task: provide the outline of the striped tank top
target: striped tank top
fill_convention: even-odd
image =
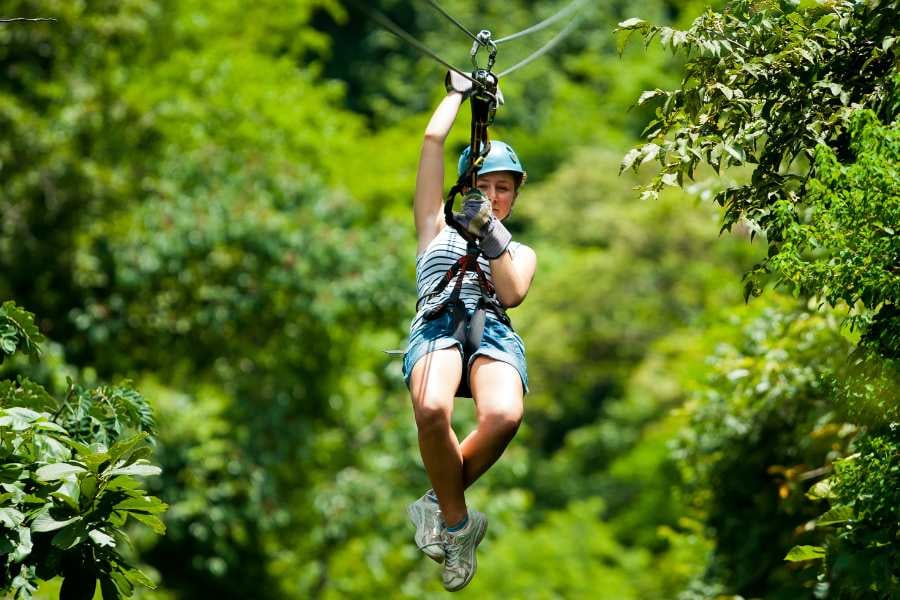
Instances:
[[[467,242],[451,226],[445,226],[416,260],[416,279],[417,297],[421,299],[431,293],[450,268],[467,252]],[[468,311],[473,311],[482,296],[477,274],[470,270],[465,273],[460,296]],[[446,300],[451,294],[456,282],[456,277],[441,293],[420,304],[410,329],[418,327],[422,319],[423,313]],[[490,262],[482,256],[478,256],[478,262],[487,279],[493,284]],[[519,244],[513,240],[508,249],[513,256]]]

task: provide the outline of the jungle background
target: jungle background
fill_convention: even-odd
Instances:
[[[351,3],[334,0],[3,0],[0,17],[53,17],[56,21],[0,23],[0,302],[0,411],[2,591],[21,599],[66,597],[143,598],[421,598],[442,596],[438,568],[415,549],[404,507],[428,488],[400,363],[381,351],[402,346],[415,301],[411,198],[422,131],[443,92],[443,69],[373,23]],[[900,387],[897,380],[900,210],[896,1],[715,3],[680,0],[585,3],[583,23],[551,53],[500,82],[505,96],[492,134],[515,145],[530,175],[509,222],[515,238],[536,248],[540,266],[527,301],[510,315],[526,343],[531,386],[524,425],[500,462],[470,490],[469,501],[491,519],[474,581],[461,595],[473,598],[707,599],[900,598]],[[470,42],[424,2],[382,0],[373,4],[452,63],[467,66]],[[508,35],[556,12],[562,1],[442,2],[470,28]],[[501,46],[498,67],[507,67],[553,37],[551,30]],[[448,171],[469,135],[465,108],[448,143]],[[454,420],[460,431],[474,426],[471,402],[459,400]]]

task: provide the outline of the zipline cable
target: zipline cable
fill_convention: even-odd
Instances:
[[[447,68],[461,75],[480,87],[484,86],[469,74],[459,69],[443,59],[418,40],[397,25],[382,13],[366,5],[360,0],[350,0],[353,4],[368,16],[389,31],[401,39],[405,41],[424,54],[435,60]]]
[[[426,2],[450,21],[457,27],[476,42],[481,43],[480,39],[467,28],[457,19],[451,15],[434,0],[425,0]]]
[[[493,41],[496,44],[500,44],[517,39],[526,35],[542,30],[575,11],[584,4],[587,0],[573,0],[566,8],[562,9],[550,17],[524,30]]]
[[[529,63],[536,60],[551,50],[576,28],[583,20],[583,16],[579,15],[573,19],[563,30],[558,33],[548,42],[529,56],[513,65],[509,68],[497,74],[497,77],[502,79],[514,71],[520,69]]]
[[[23,22],[54,22],[57,20],[54,18],[25,18],[20,17],[16,18],[0,18],[0,23]]]
[[[360,0],[349,1],[370,18],[401,39],[447,68],[463,76],[479,88],[484,89],[484,84],[448,62],[377,10],[366,5]],[[542,47],[521,61],[496,75],[498,79],[506,76],[538,59],[557,45],[575,29],[584,18],[584,14],[579,14],[562,30]],[[586,0],[574,0],[571,4],[552,17],[528,29],[494,42],[492,47],[496,48],[496,43],[513,39],[535,31],[548,25],[548,21],[555,22],[561,14],[567,14],[583,4]],[[484,45],[482,40],[478,36],[474,36],[478,44]]]

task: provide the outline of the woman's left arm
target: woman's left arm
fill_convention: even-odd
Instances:
[[[515,255],[508,249],[501,254],[498,258],[490,260],[492,276],[497,295],[504,307],[511,308],[520,305],[528,293],[535,273],[537,260],[535,252],[528,246],[520,244],[514,250]]]

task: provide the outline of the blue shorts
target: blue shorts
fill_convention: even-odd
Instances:
[[[485,356],[511,365],[517,370],[521,378],[524,392],[528,393],[528,382],[524,343],[519,335],[510,327],[488,312],[479,349],[473,354],[463,371],[467,375],[475,358],[479,356]],[[462,344],[452,336],[452,315],[450,310],[445,312],[434,320],[422,320],[410,334],[403,362],[403,376],[408,388],[413,368],[417,362],[429,353],[456,346],[462,356]]]

